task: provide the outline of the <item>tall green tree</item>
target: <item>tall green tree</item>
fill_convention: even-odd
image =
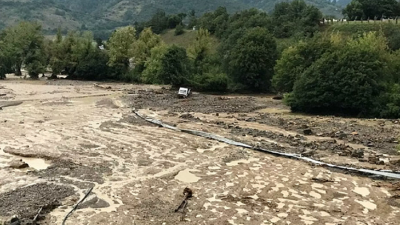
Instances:
[[[287,100],[293,111],[307,112],[312,113],[327,113],[331,114],[335,113],[351,115],[368,116],[376,116],[381,109],[379,97],[385,90],[385,84],[391,81],[391,76],[388,75],[388,53],[385,39],[380,35],[371,33],[363,36],[363,37],[348,41],[339,48],[328,54],[324,54],[302,73],[295,83],[293,92]]]
[[[108,65],[117,69],[123,73],[129,72],[129,67],[130,63],[129,61],[134,55],[134,48],[136,40],[136,32],[135,28],[131,26],[121,28],[117,29],[111,36],[108,42],[109,54],[110,59],[109,60]]]
[[[314,6],[306,4],[304,0],[295,0],[289,3],[285,2],[277,3],[272,14],[273,19],[275,28],[274,32],[276,37],[286,38],[294,35],[298,33],[307,36],[312,36],[318,29],[319,23],[322,18],[322,14],[319,9]]]
[[[193,61],[194,63],[195,73],[200,74],[204,73],[203,72],[203,68],[202,67],[205,60],[210,53],[211,47],[211,41],[210,34],[207,29],[200,28],[197,32],[195,41],[189,46],[188,50],[189,56]]]
[[[188,57],[185,49],[181,47],[175,46],[177,45],[173,45],[167,48],[165,53],[161,59],[161,67],[159,72],[161,79],[164,84],[169,84],[175,86],[185,85],[186,84],[190,84],[190,65]]]
[[[227,74],[231,76],[237,82],[244,85],[249,89],[260,91],[269,91],[270,85],[270,80],[273,75],[273,70],[277,56],[277,49],[276,42],[270,32],[265,28],[253,28],[246,31],[242,38],[239,39],[237,43],[232,49],[230,54],[226,59],[228,62]]]
[[[400,16],[400,6],[398,0],[354,0],[343,9],[343,13],[349,18],[353,20],[368,19],[368,18],[372,19],[376,18],[379,19],[383,17],[387,18],[391,17]]]
[[[294,45],[284,50],[281,57],[277,61],[275,68],[275,73],[272,79],[272,83],[274,90],[283,93],[292,91],[295,82],[302,73],[324,54],[332,52],[334,49],[334,44],[329,37],[322,36],[318,36],[311,39],[305,41],[301,41]]]
[[[151,49],[162,44],[163,44],[163,42],[160,36],[152,32],[151,28],[145,28],[140,34],[138,39],[137,40],[133,45],[132,52],[134,54],[132,54],[135,59],[135,64],[143,64],[151,55]]]
[[[16,25],[5,30],[3,38],[3,46],[7,52],[13,53],[12,60],[15,66],[15,75],[22,75],[21,69],[24,64],[28,70],[28,72],[34,79],[41,72],[42,72],[45,66],[44,47],[44,37],[42,33],[42,29],[41,25],[35,22],[27,22],[23,21]]]

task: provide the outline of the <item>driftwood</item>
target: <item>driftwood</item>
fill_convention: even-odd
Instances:
[[[33,220],[34,224],[36,222],[40,214],[43,209],[43,207],[41,207],[38,211]]]
[[[62,225],[64,225],[67,219],[72,213],[72,212],[76,210],[79,205],[80,204],[86,199],[93,189],[93,187],[91,187],[87,192],[83,198],[79,201],[78,202],[73,208],[65,217],[62,223]]]
[[[184,199],[177,209],[175,209],[175,212],[178,212],[181,208],[182,210],[182,215],[181,219],[182,221],[185,215],[185,210],[187,206],[188,202],[188,199],[192,197],[193,195],[193,191],[189,188],[186,187],[183,192],[184,196],[185,196]]]

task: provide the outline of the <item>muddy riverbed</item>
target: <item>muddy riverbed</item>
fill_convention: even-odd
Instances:
[[[4,106],[0,113],[0,221],[7,221],[14,215],[21,219],[22,224],[30,224],[41,208],[36,224],[60,224],[65,216],[86,192],[90,188],[94,189],[89,196],[68,219],[66,224],[262,224],[397,224],[400,217],[400,181],[364,176],[331,170],[295,160],[278,157],[159,127],[142,120],[132,113],[133,108],[143,114],[178,127],[204,131],[275,151],[296,153],[326,162],[355,167],[382,170],[400,171],[400,160],[398,148],[399,122],[395,120],[355,119],[324,116],[293,115],[288,108],[270,96],[220,96],[195,93],[187,99],[178,99],[175,93],[166,87],[108,83],[80,82],[63,80],[47,81],[31,81],[7,80],[0,83],[0,105]],[[184,210],[175,211],[185,198],[183,191],[186,187],[194,191]],[[9,104],[16,101],[22,104]]]

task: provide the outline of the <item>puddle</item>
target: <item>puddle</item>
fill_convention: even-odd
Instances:
[[[195,175],[189,172],[193,170],[187,169],[184,170],[179,172],[174,178],[184,183],[194,183],[200,180],[202,178],[200,178]]]
[[[47,160],[36,158],[21,158],[22,160],[28,164],[30,168],[33,168],[37,170],[42,170],[46,169],[51,165],[50,162],[46,161]]]
[[[10,161],[15,160],[15,159],[18,160],[20,159],[28,164],[29,166],[30,167],[26,169],[32,168],[36,170],[43,170],[48,168],[51,164],[51,162],[47,160],[39,158],[21,157],[6,153],[3,151],[4,147],[0,146],[0,166],[3,167],[8,167]]]

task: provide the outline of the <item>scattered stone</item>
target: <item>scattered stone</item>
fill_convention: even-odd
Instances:
[[[372,164],[377,164],[379,160],[379,158],[375,155],[370,155],[368,158],[368,162]]]
[[[313,156],[315,153],[315,151],[311,149],[307,150],[301,154],[303,155],[301,156],[309,157]]]
[[[351,133],[354,137],[354,135],[358,135],[358,132],[353,132]]]
[[[372,142],[368,142],[367,146],[370,147],[374,147],[374,144]]]
[[[390,164],[398,166],[400,166],[400,159],[396,159],[388,161],[390,162]]]
[[[11,219],[9,224],[12,225],[21,225],[21,221],[20,220],[15,214]]]
[[[314,178],[313,176],[312,181],[314,181],[318,183],[322,183],[333,182],[333,180],[325,178],[315,177]]]
[[[385,164],[384,161],[380,160],[379,160],[375,163],[378,165],[384,165]]]
[[[304,135],[312,135],[312,130],[310,129],[304,129],[303,132]]]
[[[21,159],[17,160],[12,160],[9,164],[11,168],[17,169],[21,169],[29,167],[29,165]]]
[[[363,158],[364,156],[364,150],[362,149],[357,149],[353,151],[352,150],[351,156],[357,158]]]

